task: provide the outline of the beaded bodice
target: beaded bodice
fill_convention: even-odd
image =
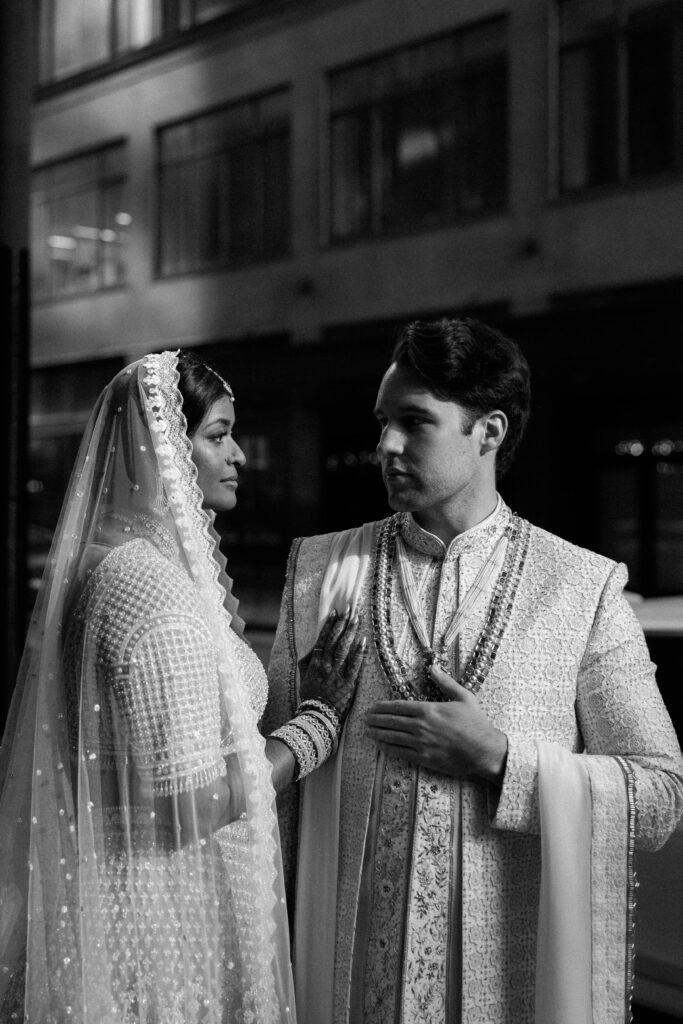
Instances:
[[[259,657],[244,639],[237,635],[233,630],[229,630],[227,635],[235,670],[239,675],[249,696],[249,701],[256,718],[260,719],[266,706],[268,685],[266,671]]]
[[[220,694],[215,643],[192,580],[179,564],[167,557],[168,551],[144,539],[135,539],[112,549],[92,572],[75,611],[64,654],[68,692],[72,694],[69,717],[75,725],[80,716],[82,739],[92,760],[99,759],[102,769],[113,768],[125,752],[120,746],[131,745],[144,782],[161,795],[201,785],[224,773],[224,759],[232,744]],[[267,689],[266,674],[257,656],[241,638],[228,629],[228,641],[233,670],[240,677],[257,718],[263,712]],[[78,678],[85,657],[84,691],[80,713],[75,703]],[[95,671],[86,670],[89,659],[95,660]]]

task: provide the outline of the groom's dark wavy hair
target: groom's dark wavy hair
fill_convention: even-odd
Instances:
[[[507,471],[526,427],[530,411],[530,376],[528,364],[518,345],[497,330],[473,318],[452,319],[444,318],[434,321],[414,321],[401,329],[391,360],[416,374],[436,397],[455,402],[468,413],[464,433],[470,433],[476,420],[481,416],[496,409],[502,410],[508,418],[508,430],[496,457],[496,471],[499,478]]]

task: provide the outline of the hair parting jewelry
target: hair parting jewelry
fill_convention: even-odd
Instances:
[[[220,381],[229,397],[234,404],[236,400],[233,391],[229,383],[216,371],[211,367],[207,365],[207,369]]]

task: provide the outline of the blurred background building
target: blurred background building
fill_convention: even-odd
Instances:
[[[245,615],[254,627],[273,629],[289,543],[298,534],[331,530],[387,514],[376,462],[373,399],[399,324],[418,317],[471,313],[497,325],[521,343],[534,373],[534,411],[527,441],[501,490],[516,510],[554,532],[628,563],[632,589],[651,597],[683,592],[683,3],[652,0],[321,0],[36,0],[32,175],[32,354],[28,491],[31,579],[38,581],[82,429],[96,396],[117,369],[149,350],[191,346],[209,359],[236,389],[240,439],[249,460],[236,511],[219,523]],[[662,690],[677,685],[681,664],[662,646]]]
[[[41,0],[35,17],[37,81],[34,115],[31,248],[33,272],[30,516],[35,560],[48,540],[84,421],[100,389],[121,365],[150,350],[191,345],[210,358],[236,389],[240,431],[249,462],[237,512],[221,525],[241,593],[279,591],[290,538],[381,517],[387,508],[374,460],[373,400],[398,324],[414,318],[469,312],[498,325],[521,343],[532,365],[536,401],[529,437],[503,492],[516,509],[553,531],[628,563],[632,588],[647,595],[683,592],[683,344],[683,4],[633,0],[431,0],[428,5],[399,0]],[[253,614],[273,619],[272,600]]]

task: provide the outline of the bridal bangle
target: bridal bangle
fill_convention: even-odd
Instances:
[[[318,767],[336,752],[341,732],[341,720],[335,708],[323,701],[316,699],[302,701],[295,717],[273,732],[272,736],[282,741],[290,749],[297,763],[295,781],[299,781]]]

